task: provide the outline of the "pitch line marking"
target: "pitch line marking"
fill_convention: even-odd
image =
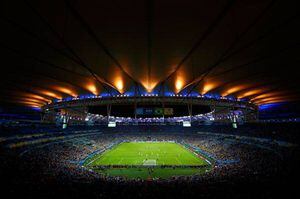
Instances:
[[[87,166],[94,162],[95,161],[101,158],[101,155],[99,156],[88,163]]]

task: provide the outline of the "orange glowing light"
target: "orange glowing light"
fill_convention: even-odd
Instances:
[[[275,100],[277,98],[264,98],[262,99],[261,99],[257,101],[253,102],[256,103],[260,103],[272,100]]]
[[[35,99],[31,99],[25,98],[24,100],[28,101],[28,102],[41,103],[46,103],[39,100]]]
[[[115,81],[115,86],[120,93],[123,93],[124,86],[123,82],[121,78],[117,78]]]
[[[157,84],[157,82],[148,82],[150,83],[143,81],[141,81],[141,83],[146,90],[148,93],[149,91],[149,93],[153,91],[153,90]]]
[[[62,96],[61,96],[49,91],[41,91],[42,94],[52,97],[58,99],[62,99]]]
[[[245,86],[235,86],[229,89],[220,95],[224,96],[227,96],[241,90],[245,88]]]
[[[38,108],[40,108],[44,105],[36,104],[22,102],[16,102],[19,104],[29,107]]]
[[[35,108],[41,108],[41,106],[33,105],[29,106]]]
[[[254,95],[259,93],[263,90],[258,89],[254,90],[248,91],[238,96],[238,98],[243,98],[253,95]]]
[[[181,78],[177,78],[176,82],[175,83],[176,92],[179,92],[183,87],[183,80]]]
[[[152,92],[155,87],[157,84],[158,83],[150,83],[148,86],[147,90],[148,92]]]
[[[32,94],[27,94],[26,96],[31,98],[32,99],[36,99],[41,100],[46,102],[50,102],[52,101],[44,97],[38,95]]]
[[[19,101],[20,104],[28,105],[29,106],[41,107],[44,105],[42,104],[33,102],[23,101]]]
[[[267,93],[259,95],[251,99],[251,101],[254,101],[269,97],[273,97],[277,95],[284,94],[281,92],[273,92],[271,93]]]
[[[272,94],[270,93],[266,93],[268,94],[262,94],[251,99],[250,101],[253,101],[258,100],[263,98],[272,96]]]
[[[99,93],[96,86],[93,84],[88,84],[86,88],[88,90],[95,95],[98,95]]]
[[[265,104],[276,103],[281,102],[292,101],[290,100],[279,99],[277,100],[270,100],[257,103],[259,105]]]
[[[54,89],[61,92],[69,95],[73,97],[77,97],[79,95],[77,94],[72,90],[64,87],[57,86],[55,87],[54,88]]]
[[[269,97],[260,99],[254,102],[257,103],[258,103],[258,104],[267,102],[272,101],[280,100],[284,101],[292,99],[287,97],[287,96],[276,96],[272,97]]]
[[[217,84],[211,83],[205,83],[203,87],[201,92],[199,92],[203,95],[215,88],[217,87]]]
[[[282,94],[286,95],[290,93],[289,91],[277,91],[275,92],[270,92],[262,94],[259,95],[251,99],[251,101],[255,101],[265,98],[274,97],[278,97],[284,95]]]

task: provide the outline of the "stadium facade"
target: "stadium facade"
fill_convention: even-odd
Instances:
[[[139,124],[139,118],[154,118],[148,122],[164,123],[166,118],[173,118],[174,122],[183,123],[188,121],[192,122],[192,117],[198,116],[196,120],[201,121],[229,122],[233,123],[238,122],[255,122],[258,118],[258,109],[256,105],[246,101],[239,101],[234,99],[220,98],[222,99],[209,98],[205,96],[185,96],[181,95],[167,96],[161,96],[157,94],[148,94],[141,96],[118,95],[110,97],[94,96],[84,98],[75,98],[67,100],[62,100],[48,104],[42,107],[43,111],[43,121],[62,123],[65,124],[75,121],[92,125],[100,121],[105,122],[107,119],[107,123],[115,121],[122,123],[129,120],[133,123]]]
[[[300,120],[299,63],[300,32],[299,7],[297,1],[272,0],[187,0],[183,1],[169,0],[112,0],[108,1],[100,0],[79,1],[75,0],[2,0],[1,4],[0,25],[0,174],[1,194],[14,198],[197,198],[277,198],[294,198],[293,194],[298,195],[299,167]]]

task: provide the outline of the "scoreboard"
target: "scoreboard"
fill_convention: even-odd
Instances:
[[[152,107],[140,107],[136,109],[136,114],[140,116],[161,116],[165,115],[166,116],[172,116],[174,113],[173,108],[168,108]]]
[[[112,105],[111,108],[110,112],[110,116],[125,117],[132,117],[136,116],[144,118],[159,117],[165,116],[166,117],[176,117],[185,116],[189,115],[189,110],[187,105],[167,104],[164,105],[164,107],[161,105],[156,105],[140,104],[136,105],[133,104],[129,105]],[[105,116],[108,114],[108,110],[106,105],[101,105],[97,106],[92,106],[88,107],[88,112],[93,114],[97,114]],[[193,105],[193,115],[202,114],[210,112],[211,110],[209,106]]]

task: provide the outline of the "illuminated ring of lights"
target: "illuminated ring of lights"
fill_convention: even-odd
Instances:
[[[198,97],[169,96],[163,96],[165,97],[152,95],[138,96],[137,97],[131,96],[120,95],[116,97],[104,97],[98,96],[87,98],[82,99],[78,98],[74,98],[73,100],[67,101],[63,101],[53,102],[42,107],[43,110],[49,109],[48,110],[69,108],[82,107],[104,105],[112,105],[116,104],[127,105],[132,105],[136,103],[159,104],[165,103],[169,105],[172,104],[184,104],[199,105],[214,106],[245,109],[252,110],[257,110],[257,106],[251,102],[245,101],[241,101],[225,99],[219,99],[203,97],[198,96]]]

